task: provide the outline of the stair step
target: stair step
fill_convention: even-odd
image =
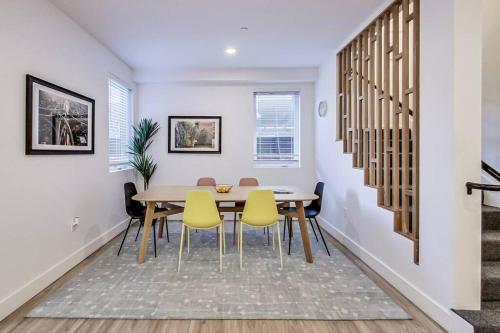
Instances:
[[[482,263],[482,276],[481,297],[482,301],[500,301],[500,262],[494,261],[486,261]]]
[[[494,207],[482,206],[482,224],[483,228],[482,237],[482,278],[481,297],[483,301],[487,301],[480,312],[468,312],[464,314],[473,318],[475,322],[480,323],[475,332],[500,332],[500,301],[500,272],[500,209]],[[485,323],[495,323],[489,326],[485,326]],[[486,327],[492,328],[486,331]]]
[[[490,302],[482,302],[481,305],[481,310],[495,310],[500,311],[500,302],[494,301]]]
[[[500,261],[500,230],[485,230],[482,234],[482,261]]]
[[[481,305],[481,310],[476,311],[470,310],[452,310],[458,315],[471,324],[474,328],[474,333],[500,333],[500,302],[483,302]]]
[[[500,230],[500,208],[493,207],[487,206],[483,206],[482,209],[482,222],[483,230]]]

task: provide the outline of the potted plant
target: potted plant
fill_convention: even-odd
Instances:
[[[135,169],[140,173],[143,178],[144,190],[147,190],[149,185],[150,180],[156,170],[157,166],[152,157],[152,156],[146,153],[153,141],[153,137],[159,130],[159,124],[151,119],[141,119],[139,123],[133,127],[133,137],[129,145],[129,152],[132,156],[130,163],[134,169]]]

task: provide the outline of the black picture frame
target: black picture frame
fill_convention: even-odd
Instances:
[[[25,155],[59,155],[82,154],[94,154],[95,148],[95,100],[31,75],[27,74],[26,77],[26,132]],[[70,129],[70,135],[65,137],[74,140],[74,138],[79,138],[80,142],[86,141],[87,145],[43,143],[37,142],[34,143],[33,138],[39,137],[37,133],[40,131],[40,126],[34,129],[34,120],[37,125],[39,121],[33,117],[39,117],[40,108],[36,108],[39,102],[33,100],[34,96],[39,94],[45,88],[59,93],[56,98],[61,99],[67,98],[64,103],[70,107],[70,101],[73,103],[79,103],[83,106],[87,107],[86,128],[85,135],[73,135],[68,119],[65,122],[66,128]],[[55,128],[51,128],[48,132],[54,137]],[[81,127],[83,122],[76,124]],[[77,117],[71,117],[73,121]],[[57,116],[52,117],[57,119]]]
[[[168,116],[168,153],[198,154],[221,154],[222,150],[222,117],[220,116]],[[175,135],[175,126],[178,120],[188,120],[192,122],[196,122],[196,120],[205,121],[212,120],[216,123],[218,128],[214,129],[214,134],[216,142],[216,147],[212,150],[205,148],[183,148],[175,147],[175,140],[172,140],[172,136]]]

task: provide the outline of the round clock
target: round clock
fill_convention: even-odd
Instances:
[[[327,113],[328,108],[327,103],[325,100],[319,103],[318,110],[318,115],[321,117],[325,117]]]

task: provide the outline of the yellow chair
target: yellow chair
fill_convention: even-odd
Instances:
[[[190,240],[190,229],[208,229],[217,228],[219,240],[220,264],[220,270],[222,273],[222,259],[223,251],[225,254],[225,233],[223,220],[218,211],[215,200],[212,193],[208,191],[197,190],[189,192],[186,202],[184,210],[179,252],[178,263],[178,271],[180,271],[182,253],[185,234],[185,229],[186,231],[188,252],[189,254]]]
[[[279,233],[279,216],[275,199],[274,194],[272,190],[255,190],[249,192],[240,221],[239,236],[239,244],[238,248],[240,253],[240,269],[242,269],[243,255],[243,225],[247,225],[252,227],[263,228],[274,226],[272,234],[273,250],[275,247],[275,234],[277,235],[278,241],[281,268],[283,268],[281,239]]]

